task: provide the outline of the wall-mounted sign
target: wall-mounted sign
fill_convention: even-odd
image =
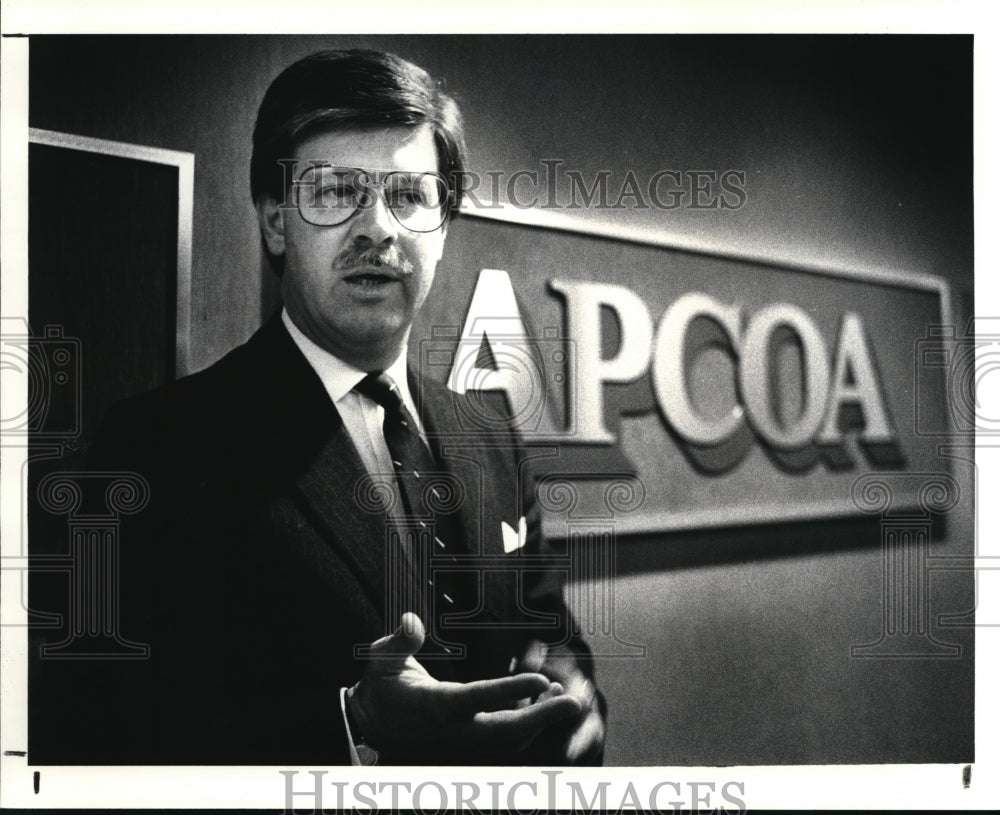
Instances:
[[[945,367],[924,365],[927,342],[940,346],[940,326],[950,320],[947,285],[937,277],[860,271],[847,274],[686,250],[592,233],[479,217],[455,224],[434,296],[414,331],[411,349],[423,369],[461,393],[503,395],[525,441],[551,449],[547,469],[560,474],[580,473],[578,513],[601,515],[603,469],[609,480],[632,470],[644,496],[639,506],[616,521],[621,531],[646,531],[828,517],[858,513],[850,488],[860,474],[873,470],[935,472],[946,466],[937,456],[932,428],[947,428]],[[896,496],[897,505],[916,504],[916,496]]]

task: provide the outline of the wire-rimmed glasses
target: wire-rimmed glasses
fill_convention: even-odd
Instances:
[[[308,223],[319,226],[334,226],[344,223],[359,210],[375,206],[380,192],[389,211],[400,225],[411,231],[420,233],[433,232],[442,226],[448,216],[450,196],[446,179],[438,172],[385,171],[361,169],[322,164],[309,166],[293,184],[293,194],[300,216]]]

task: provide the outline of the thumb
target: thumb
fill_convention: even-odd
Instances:
[[[391,634],[378,640],[372,644],[369,654],[369,658],[381,662],[383,668],[401,667],[407,658],[417,653],[422,646],[425,638],[425,629],[420,617],[411,612],[407,612],[402,615],[399,627]]]

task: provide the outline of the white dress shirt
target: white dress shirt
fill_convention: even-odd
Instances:
[[[285,309],[282,310],[282,320],[292,338],[320,379],[343,420],[347,431],[369,474],[391,475],[394,471],[390,454],[383,435],[384,408],[353,389],[368,373],[345,362],[319,346],[305,335],[293,322]],[[406,348],[385,371],[395,383],[404,404],[414,419],[417,430],[426,445],[427,439],[407,381]]]

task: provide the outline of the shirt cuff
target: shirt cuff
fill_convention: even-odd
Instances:
[[[347,688],[343,686],[340,690],[340,704],[351,763],[352,766],[360,766],[362,763],[359,757],[351,730],[347,715],[346,706],[346,698]]]

